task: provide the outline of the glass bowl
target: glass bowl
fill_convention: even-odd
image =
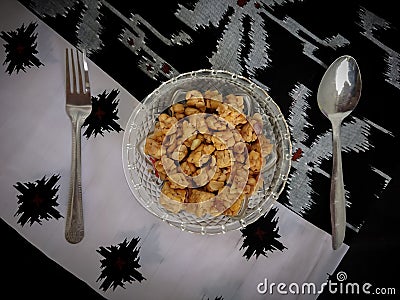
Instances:
[[[218,234],[243,228],[247,225],[254,222],[268,211],[284,189],[291,165],[291,155],[292,149],[288,127],[283,115],[278,106],[264,90],[250,80],[236,74],[221,70],[200,70],[182,74],[163,83],[149,95],[134,109],[126,126],[123,139],[122,154],[124,172],[129,186],[136,200],[149,212],[171,225],[179,228],[184,231],[205,234]],[[198,217],[186,211],[175,213],[167,211],[159,202],[163,182],[155,175],[152,163],[149,158],[144,152],[145,139],[154,129],[158,116],[173,104],[185,100],[185,93],[191,90],[198,90],[202,92],[209,90],[217,90],[224,95],[231,94],[244,96],[244,112],[246,116],[261,113],[264,125],[263,133],[270,141],[274,145],[272,153],[267,157],[267,162],[261,174],[263,181],[263,186],[249,198],[243,211],[238,218],[224,215]]]

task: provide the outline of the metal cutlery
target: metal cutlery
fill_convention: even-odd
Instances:
[[[81,178],[81,127],[86,118],[90,113],[92,108],[88,70],[85,50],[81,55],[78,50],[66,49],[66,110],[72,124],[72,150],[71,173],[68,209],[66,218],[65,237],[67,241],[74,244],[80,242],[84,236],[84,227]]]
[[[338,58],[331,64],[325,73],[320,83],[318,90],[317,99],[320,109],[326,117],[330,120],[332,126],[333,164],[331,179],[330,204],[332,232],[332,245],[333,249],[338,249],[344,241],[346,225],[346,208],[342,168],[340,131],[342,120],[351,113],[358,103],[361,93],[362,84],[360,71],[356,60],[350,56],[346,55]]]

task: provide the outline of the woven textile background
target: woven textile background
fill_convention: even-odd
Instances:
[[[382,6],[381,2],[369,1],[266,0],[262,1],[204,0],[155,2],[151,1],[81,0],[42,1],[38,0],[20,0],[23,4],[74,45],[89,52],[89,57],[138,99],[142,99],[162,82],[178,74],[203,68],[224,69],[249,77],[266,89],[281,108],[290,126],[293,148],[293,165],[286,190],[278,200],[304,218],[325,231],[330,232],[328,195],[330,186],[331,152],[331,140],[330,125],[317,107],[316,94],[319,82],[327,66],[340,55],[349,54],[356,58],[363,72],[370,75],[363,78],[362,98],[354,113],[343,124],[342,136],[348,223],[347,244],[361,227],[370,203],[379,199],[396,170],[385,158],[396,139],[397,121],[389,108],[400,98],[400,49],[398,43],[399,27],[396,23],[395,10]],[[319,187],[319,194],[315,193],[315,186]],[[375,109],[370,109],[372,102]]]

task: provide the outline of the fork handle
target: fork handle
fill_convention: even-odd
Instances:
[[[69,107],[66,108],[74,111],[69,114],[71,116],[72,128],[72,149],[71,172],[68,209],[66,218],[65,237],[67,241],[74,244],[80,242],[84,236],[84,226],[83,211],[82,196],[81,173],[81,126],[82,126],[86,116],[78,111],[80,109]]]

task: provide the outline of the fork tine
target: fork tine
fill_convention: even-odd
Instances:
[[[84,92],[83,85],[82,75],[81,66],[80,62],[81,60],[79,56],[79,52],[80,51],[76,50],[77,63],[78,75],[78,79],[79,87],[78,91],[79,93],[83,93]]]
[[[72,83],[73,89],[73,93],[76,93],[77,91],[76,74],[75,68],[75,64],[73,52],[73,49],[70,49],[72,65],[71,70],[72,68],[72,77],[73,85]]]
[[[70,80],[70,74],[69,70],[70,68],[69,63],[69,59],[68,48],[66,48],[66,90],[67,94],[69,94],[71,93]]]
[[[86,56],[86,52],[84,49],[82,53],[83,59],[84,74],[85,82],[85,93],[90,93],[90,88],[89,79],[88,68]]]

